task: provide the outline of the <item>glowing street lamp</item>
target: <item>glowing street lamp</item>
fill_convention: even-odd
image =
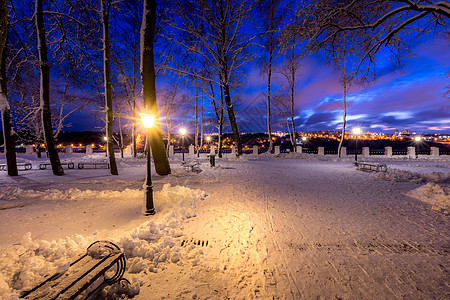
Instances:
[[[145,214],[146,216],[155,214],[155,210],[153,200],[153,189],[151,177],[151,160],[150,141],[151,129],[155,123],[155,118],[153,115],[145,113],[140,113],[141,119],[143,125],[146,129],[146,154],[147,164],[146,179],[144,184],[145,190],[144,204],[145,208]]]
[[[417,142],[421,142],[422,138],[419,136],[417,136],[413,139]]]
[[[181,136],[182,134],[182,157],[183,163],[185,162],[184,151],[184,139],[186,132],[187,132],[185,128],[181,128],[180,131]]]
[[[358,149],[357,145],[359,134],[361,134],[361,128],[357,127],[354,127],[352,130],[353,134],[357,135],[356,136],[355,151],[355,162],[357,162],[357,149]]]
[[[209,143],[211,140],[211,136],[207,136],[206,139],[207,142]]]

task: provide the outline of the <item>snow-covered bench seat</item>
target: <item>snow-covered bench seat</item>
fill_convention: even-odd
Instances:
[[[189,162],[183,161],[182,164],[184,170],[188,172],[201,172],[200,166],[200,162],[199,161],[195,161]]]
[[[355,166],[356,165],[358,169],[365,171],[370,171],[385,172],[387,171],[387,167],[386,164],[380,163],[375,163],[359,162],[355,162]]]
[[[109,163],[105,162],[79,162],[78,165],[78,169],[85,169],[83,168],[92,169],[109,169],[110,167]]]
[[[17,166],[18,170],[22,170],[20,171],[27,170],[31,170],[32,168],[32,164],[30,163],[18,163]],[[7,171],[7,165],[5,164],[0,164],[0,170],[3,171]]]
[[[122,279],[126,265],[126,261],[123,253],[118,246],[108,241],[96,241],[88,247],[86,253],[77,258],[70,266],[68,270],[64,272],[59,272],[51,276],[31,290],[23,293],[19,298],[30,299],[75,299],[80,295],[81,299],[89,299],[99,293],[106,285],[110,285]]]
[[[48,169],[46,168],[49,167],[51,168],[51,163],[40,163],[39,165],[39,169],[42,170]],[[69,162],[65,163],[61,163],[61,166],[67,166],[68,169],[74,169],[75,166],[73,162]]]

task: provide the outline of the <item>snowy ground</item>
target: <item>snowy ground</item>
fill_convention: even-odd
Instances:
[[[124,292],[136,299],[274,298],[279,299],[446,299],[450,298],[449,273],[449,252],[450,158],[405,160],[403,159],[371,158],[365,160],[386,163],[389,169],[384,175],[359,171],[352,165],[352,158],[298,154],[283,154],[278,157],[248,155],[240,159],[229,157],[217,161],[218,167],[210,169],[207,157],[202,157],[201,173],[184,172],[178,156],[171,160],[173,174],[165,177],[153,175],[157,215],[146,217],[141,214],[145,171],[145,158],[119,160],[119,176],[108,175],[108,170],[66,170],[66,176],[54,177],[49,170],[38,170],[39,161],[31,157],[20,156],[20,162],[33,162],[33,170],[21,172],[18,178],[7,177],[5,172],[0,173],[0,299],[16,299],[20,292],[37,284],[46,276],[67,267],[68,261],[81,254],[92,241],[105,239],[113,241],[124,249],[127,259],[126,277],[132,283]],[[84,156],[61,156],[64,161],[105,161],[102,155]],[[99,298],[114,298],[120,296],[116,286],[103,293]]]

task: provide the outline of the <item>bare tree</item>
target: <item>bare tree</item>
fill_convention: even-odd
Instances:
[[[111,90],[111,81],[110,58],[111,47],[109,37],[109,24],[110,4],[110,0],[100,0],[101,8],[101,16],[103,27],[103,51],[104,73],[105,102],[106,120],[107,151],[109,159],[110,167],[110,171],[111,175],[118,175],[118,172],[115,157],[114,147],[113,130],[113,112]]]
[[[0,0],[0,73],[0,106],[2,123],[4,146],[4,151],[6,159],[8,175],[11,176],[18,176],[17,164],[16,164],[15,141],[14,135],[12,131],[10,107],[7,96],[6,60],[7,56],[8,25],[7,0]]]
[[[227,110],[230,123],[233,133],[234,142],[237,148],[237,155],[242,155],[242,146],[231,93],[232,80],[237,80],[236,76],[242,66],[251,59],[252,55],[244,50],[251,44],[256,36],[249,36],[247,32],[243,30],[243,27],[250,17],[250,13],[254,7],[255,2],[250,0],[246,1],[231,1],[221,0],[215,1],[201,0],[181,1],[177,0],[173,13],[176,17],[176,22],[171,22],[171,26],[202,45],[202,47],[196,48],[180,39],[172,38],[168,36],[167,38],[190,52],[200,55],[203,59],[208,60],[209,64],[215,69],[215,74],[221,74],[217,81],[197,74],[193,74],[198,78],[214,82],[222,87]]]
[[[172,132],[176,128],[182,125],[181,121],[176,125],[174,125],[174,117],[177,112],[180,112],[180,110],[188,101],[188,97],[182,93],[183,89],[183,79],[181,75],[177,74],[175,82],[171,82],[167,88],[163,91],[160,104],[165,115],[165,122],[167,130],[167,140],[166,151],[168,154]]]
[[[54,175],[64,175],[64,171],[61,164],[56,146],[56,142],[53,135],[51,111],[50,106],[50,97],[49,93],[50,85],[50,71],[47,53],[47,47],[43,15],[44,15],[42,0],[35,0],[35,20],[38,44],[38,48],[40,67],[40,101],[44,136],[46,143],[46,147]]]
[[[266,54],[262,62],[263,66],[263,71],[267,77],[267,125],[269,141],[269,146],[268,151],[271,152],[273,148],[273,144],[271,128],[271,84],[273,63],[277,55],[279,45],[277,42],[277,35],[281,25],[284,20],[291,5],[291,1],[277,0],[261,0],[258,4],[258,12],[262,19],[263,23],[264,35],[262,35],[263,43],[262,44]]]
[[[309,36],[313,50],[321,48],[328,44],[338,42],[342,32],[352,32],[351,36],[356,36],[356,39],[348,40],[348,43],[358,43],[363,53],[360,58],[360,66],[365,65],[365,73],[375,60],[375,56],[380,49],[386,48],[394,54],[398,63],[402,51],[408,51],[406,37],[418,36],[432,31],[437,32],[447,29],[450,16],[450,1],[410,0],[392,0],[388,1],[370,0],[366,1],[346,0],[335,1],[329,0],[317,0],[298,12],[303,17],[294,25],[289,27],[288,31],[301,32]]]
[[[295,48],[296,45],[294,41],[290,46],[290,54],[288,54],[288,58],[285,60],[283,64],[275,68],[275,72],[279,73],[286,79],[287,83],[287,89],[281,89],[281,93],[277,94],[275,101],[279,109],[286,111],[282,118],[286,119],[287,127],[290,133],[291,141],[294,151],[296,151],[295,107],[295,90],[298,85],[296,79],[300,65],[301,54],[297,54]]]
[[[151,111],[154,116],[158,116],[158,110],[156,98],[155,70],[154,55],[154,44],[156,25],[156,19],[157,9],[155,0],[144,0],[144,7],[141,31],[141,67],[142,89],[144,101],[144,106],[146,110]],[[164,146],[160,126],[157,122],[151,132],[151,146],[156,172],[160,175],[167,175],[171,173],[170,166]]]

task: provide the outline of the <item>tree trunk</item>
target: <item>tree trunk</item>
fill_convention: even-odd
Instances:
[[[133,98],[132,107],[132,124],[133,122],[132,129],[132,141],[133,153],[133,157],[135,158],[137,154],[136,153],[137,150],[136,139],[136,98],[135,92],[133,89],[132,94]]]
[[[115,158],[114,146],[113,131],[113,114],[112,107],[111,84],[110,57],[109,25],[109,17],[110,5],[109,0],[100,0],[101,5],[101,9],[103,29],[103,50],[104,72],[105,98],[106,124],[107,147],[107,151],[109,159],[110,167],[110,175],[118,175],[118,171]]]
[[[158,112],[156,100],[155,72],[154,63],[154,49],[153,45],[155,33],[156,13],[156,0],[144,0],[144,9],[141,30],[141,70],[142,90],[145,109],[150,110],[158,121]],[[165,149],[160,126],[157,121],[151,131],[151,146],[156,172],[160,175],[167,175],[171,173],[170,166]]]
[[[267,84],[267,123],[269,142],[269,146],[268,150],[269,154],[272,151],[273,147],[272,135],[271,130],[271,83],[272,63],[273,55],[272,42],[273,36],[272,31],[269,36],[269,53],[268,68],[267,73],[268,77]]]
[[[340,159],[341,155],[341,150],[345,136],[346,120],[347,111],[346,108],[346,104],[347,84],[346,61],[345,44],[345,37],[344,39],[344,47],[343,68],[342,72],[343,78],[343,111],[344,109],[343,116],[343,123],[341,137],[338,148],[338,156]]]
[[[42,0],[36,0],[35,5],[35,20],[38,45],[40,72],[40,102],[44,135],[46,146],[47,154],[50,160],[54,176],[55,175],[64,175],[64,171],[61,165],[52,128],[49,90],[50,80],[50,69],[47,56],[47,48],[43,15],[43,7]]]
[[[6,68],[7,46],[8,29],[7,8],[7,0],[0,0],[0,15],[2,16],[0,20],[0,92],[0,105],[4,143],[4,149],[7,166],[7,171],[9,176],[18,176],[17,164],[16,163],[15,142],[15,138],[12,129],[10,114],[10,109],[7,97],[7,87]]]
[[[235,145],[237,149],[236,155],[238,156],[242,155],[242,146],[240,140],[240,135],[237,123],[235,116],[233,105],[231,101],[231,98],[228,83],[224,83],[224,98],[227,106],[227,110],[230,122],[230,124],[232,128]]]
[[[121,158],[124,158],[124,142],[122,126],[121,115],[120,113],[118,117],[119,124],[119,128],[120,140],[119,145],[121,154]]]
[[[203,92],[202,94],[201,98],[200,113],[200,143],[199,148],[197,151],[197,155],[199,158],[200,154],[200,150],[202,149],[203,145],[203,110]],[[202,83],[202,93],[204,88],[204,86],[203,81]]]
[[[291,66],[291,110],[292,130],[292,134],[293,138],[292,142],[293,146],[293,151],[296,152],[297,150],[295,125],[295,119],[294,121],[295,113],[295,102],[294,98],[295,80],[295,60],[294,62],[295,56],[295,46],[292,47],[291,61],[292,59]],[[295,43],[292,44],[295,45]]]
[[[199,153],[198,150],[199,150],[198,147],[199,127],[199,120],[198,101],[199,97],[198,96],[198,82],[196,78],[195,80],[195,131],[194,138],[195,136],[194,142],[194,146],[197,151],[197,155]],[[195,71],[194,70],[195,74],[197,72],[196,67],[195,65],[194,65]],[[195,64],[196,64],[196,60],[194,60],[194,64]]]

